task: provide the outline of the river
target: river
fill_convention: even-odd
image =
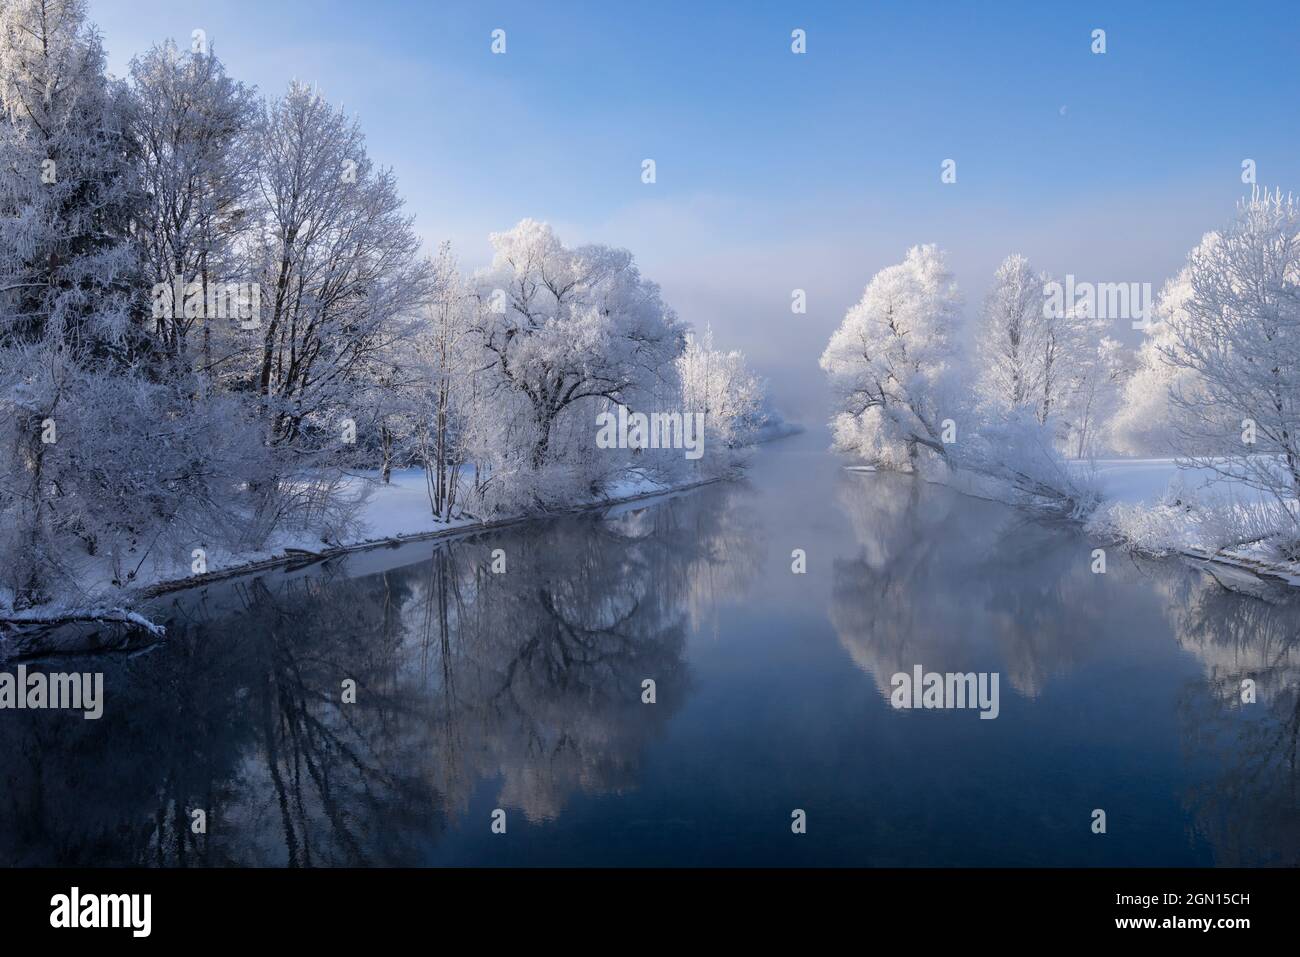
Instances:
[[[1211,865],[1300,864],[1297,770],[1300,605],[1237,595],[1181,561],[1136,561],[1115,551],[1096,575],[1091,543],[1071,528],[1043,525],[1012,509],[901,476],[845,471],[817,432],[763,446],[745,478],[668,498],[455,539],[375,550],[292,571],[279,570],[160,598],[149,611],[168,626],[168,638],[143,651],[28,663],[31,669],[105,672],[104,716],[33,710],[0,712],[0,858],[6,865]],[[924,671],[997,673],[1001,697],[995,720],[970,709],[902,710],[890,706],[892,675]],[[1242,703],[1243,680],[1254,681],[1255,701]],[[794,550],[803,550],[806,572],[792,572]]]

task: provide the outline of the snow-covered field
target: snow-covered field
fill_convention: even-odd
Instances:
[[[1180,468],[1174,458],[1145,458],[1141,459],[1114,459],[1098,460],[1094,463],[1075,463],[1080,469],[1095,466],[1094,474],[1107,502],[1156,504],[1168,495],[1174,498],[1185,493],[1201,498],[1208,496],[1223,500],[1243,503],[1260,501],[1260,493],[1256,490],[1226,483],[1213,470],[1204,468]]]
[[[1176,459],[1168,458],[1098,460],[1092,463],[1074,462],[1076,468],[1090,472],[1102,496],[1101,504],[1088,522],[1088,530],[1095,535],[1116,537],[1146,552],[1208,558],[1244,571],[1276,577],[1293,584],[1300,584],[1300,566],[1280,556],[1263,533],[1279,528],[1280,504],[1266,493],[1239,482],[1229,481],[1210,467],[1180,467]]]

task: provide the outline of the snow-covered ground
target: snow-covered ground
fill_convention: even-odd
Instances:
[[[87,555],[64,562],[75,587],[62,590],[58,600],[20,612],[4,612],[3,621],[41,625],[73,618],[127,623],[153,628],[129,608],[140,597],[177,587],[188,587],[236,574],[371,546],[497,527],[535,517],[528,514],[496,516],[486,521],[468,516],[440,522],[433,515],[422,468],[394,469],[388,483],[382,483],[379,471],[355,472],[345,482],[340,496],[347,499],[360,498],[354,533],[324,542],[319,534],[280,532],[260,550],[228,551],[195,541],[202,554],[178,558],[146,553],[126,574],[127,582],[117,583],[113,570],[104,559]],[[670,484],[657,481],[633,468],[624,478],[611,484],[601,496],[569,504],[570,510],[616,505],[684,490],[714,479],[710,477]],[[801,432],[803,427],[777,419],[756,440],[766,442]],[[7,608],[9,596],[0,595],[0,609]],[[467,469],[464,481],[473,481]]]
[[[71,618],[129,623],[152,629],[156,627],[125,607],[136,597],[173,585],[198,585],[213,579],[304,558],[364,548],[370,545],[417,539],[502,525],[526,519],[526,515],[496,517],[486,522],[467,517],[440,522],[433,517],[422,469],[393,470],[388,484],[382,483],[378,472],[357,473],[348,480],[347,494],[369,492],[360,509],[357,533],[337,542],[323,543],[318,536],[280,534],[262,550],[235,553],[205,549],[202,572],[197,572],[188,564],[144,558],[126,588],[114,584],[112,571],[100,560],[85,557],[75,568],[79,594],[21,612],[4,614],[6,620],[17,623],[45,624]],[[573,503],[572,509],[612,505],[692,487],[699,482],[667,485],[635,472],[609,488],[602,497]]]
[[[370,544],[421,538],[522,520],[526,515],[498,516],[486,522],[468,516],[441,522],[433,516],[423,471],[417,467],[392,471],[389,483],[382,483],[378,472],[357,473],[349,481],[348,492],[368,491],[369,495],[360,507],[358,533],[326,546],[318,539],[283,537],[263,553],[209,556],[206,568],[209,575],[292,556],[294,549],[318,553],[364,547]],[[612,485],[601,497],[574,503],[573,508],[594,507],[672,491],[676,487],[653,480],[644,474],[634,473]],[[151,581],[136,583],[146,587],[179,581],[189,581],[189,575],[156,570]]]
[[[1250,572],[1271,575],[1300,585],[1300,566],[1279,556],[1261,533],[1277,528],[1280,506],[1269,494],[1241,483],[1228,480],[1210,467],[1182,467],[1172,458],[1113,459],[1073,463],[1076,468],[1090,472],[1102,496],[1101,504],[1088,522],[1088,530],[1096,535],[1117,537],[1142,550],[1159,554],[1181,554],[1215,560]]]
[[[1174,458],[1147,458],[1143,459],[1114,459],[1098,460],[1094,463],[1076,462],[1076,468],[1089,469],[1095,464],[1094,474],[1106,501],[1111,502],[1156,504],[1167,497],[1176,498],[1185,493],[1203,499],[1208,496],[1227,501],[1246,503],[1260,502],[1261,494],[1256,490],[1226,483],[1214,470],[1203,468],[1180,468]]]
[[[364,526],[363,539],[380,540],[404,536],[425,534],[445,529],[474,524],[472,519],[457,519],[450,523],[436,521],[433,516],[423,471],[417,467],[392,471],[389,484],[383,485],[377,472],[360,473],[351,483],[354,487],[368,485],[372,489],[370,497],[363,506],[362,519]]]

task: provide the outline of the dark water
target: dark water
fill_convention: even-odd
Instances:
[[[10,865],[502,865],[1167,865],[1300,863],[1298,607],[1230,594],[1205,574],[1175,562],[1139,564],[1112,553],[1106,575],[1091,574],[1091,544],[1069,530],[1041,526],[1008,509],[904,478],[845,472],[813,434],[763,448],[747,480],[605,515],[570,517],[500,533],[374,552],[295,573],[277,572],[170,598],[158,608],[170,638],[144,654],[50,660],[40,668],[105,671],[106,711],[98,722],[68,712],[0,711],[0,862]],[[889,705],[890,676],[919,664],[927,670],[1000,673],[1000,717],[981,721],[975,711],[899,711]],[[191,809],[207,811],[207,834],[190,833]],[[1240,703],[1241,679],[1255,679],[1259,701]],[[791,574],[791,551],[806,551],[807,574]],[[807,812],[807,834],[791,833],[794,808]],[[1107,812],[1107,834],[1090,831],[1095,808]],[[506,834],[490,831],[494,808],[506,810]],[[341,703],[344,680],[357,682],[357,703]],[[505,552],[506,574],[491,573],[491,551]],[[642,703],[644,678],[656,681],[657,703]]]

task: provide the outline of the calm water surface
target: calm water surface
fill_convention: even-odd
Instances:
[[[10,865],[1149,865],[1300,864],[1297,766],[1300,606],[1236,595],[1180,562],[1137,562],[1112,553],[1106,575],[1090,573],[1092,544],[1071,530],[1042,526],[1009,509],[901,477],[845,472],[816,433],[764,447],[745,480],[661,501],[456,540],[380,550],[293,572],[278,571],[169,597],[154,608],[170,637],[146,652],[32,662],[33,669],[105,671],[106,709],[99,722],[68,712],[0,712],[0,862]],[[975,711],[895,711],[888,702],[891,675],[921,665],[927,670],[1000,673],[1000,717],[981,721]],[[207,810],[207,835],[189,829],[190,809]],[[1108,834],[1090,833],[1093,808],[1106,810]],[[1258,703],[1240,704],[1242,679],[1256,681]],[[807,811],[807,834],[791,834],[792,809]],[[806,551],[807,574],[791,574],[791,551]],[[491,833],[493,809],[506,810],[507,834]],[[491,574],[492,550],[505,551],[507,574]],[[657,703],[642,703],[643,679],[655,679]],[[340,703],[346,679],[357,682],[357,703]]]

